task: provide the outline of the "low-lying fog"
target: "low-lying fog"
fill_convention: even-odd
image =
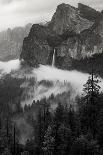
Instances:
[[[84,83],[87,81],[89,75],[87,74],[82,73],[74,70],[70,71],[58,69],[54,67],[48,66],[46,66],[40,65],[40,67],[36,69],[34,69],[33,73],[36,74],[38,82],[39,81],[43,80],[58,81],[64,83],[64,82],[71,83],[72,86],[76,89],[78,89],[78,91],[81,91]]]
[[[0,61],[0,71],[2,71],[4,73],[9,73],[13,70],[18,70],[20,67],[20,63],[19,59],[15,59],[17,60],[13,60],[5,62]]]
[[[78,95],[82,93],[83,86],[86,82],[88,78],[89,74],[87,74],[74,70],[70,71],[58,69],[54,67],[50,66],[39,65],[41,66],[38,68],[33,69],[30,75],[31,76],[35,78],[36,78],[37,82],[38,83],[43,80],[51,81],[54,84],[50,87],[47,87],[43,85],[35,86],[35,91],[36,92],[32,91],[31,99],[28,99],[30,100],[24,102],[23,104],[30,104],[34,99],[37,100],[42,99],[40,98],[46,97],[48,98],[51,94],[58,95],[56,94],[62,93],[68,91],[69,91],[69,86],[71,85],[74,91],[75,95]],[[0,62],[0,70],[3,72],[0,74],[5,73],[9,73],[13,70],[20,70],[20,64],[21,64],[19,60],[10,60],[12,61],[4,62]],[[102,88],[103,91],[103,81],[101,78],[101,82],[100,85]],[[28,85],[27,86],[28,88]]]
[[[83,85],[85,84],[88,78],[89,74],[85,74],[77,71],[76,70],[68,71],[55,68],[56,67],[40,65],[39,68],[30,69],[21,67],[21,62],[18,60],[10,60],[12,61],[4,62],[0,62],[0,65],[1,75],[4,73],[11,73],[18,78],[21,77],[25,79],[21,86],[22,87],[24,88],[23,95],[25,96],[23,100],[21,101],[21,105],[23,106],[26,104],[32,104],[33,100],[37,101],[45,97],[48,98],[53,94],[56,96],[55,99],[54,103],[51,104],[51,109],[55,109],[57,105],[56,104],[56,98],[58,103],[60,99],[60,102],[67,103],[71,103],[75,106],[73,107],[76,108],[75,102],[74,103],[71,101],[75,101],[75,98],[78,95],[82,94]],[[22,144],[25,144],[26,140],[31,137],[34,132],[32,126],[28,123],[24,117],[18,116],[16,120],[15,121],[20,132],[19,142]],[[103,81],[101,78],[101,82],[100,85],[102,88],[103,91]],[[13,70],[15,70],[15,72],[10,72]],[[34,110],[33,112],[35,113],[35,110],[33,109]],[[63,92],[64,94],[64,95],[62,94]],[[30,82],[31,80],[31,84]]]

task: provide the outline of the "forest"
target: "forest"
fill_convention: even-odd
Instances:
[[[66,103],[65,100],[61,101],[57,99],[56,105],[52,109],[51,106],[56,98],[53,94],[47,99],[45,98],[39,101],[31,103],[31,105],[26,105],[22,108],[21,101],[23,90],[23,88],[19,86],[22,84],[22,80],[15,77],[13,77],[9,74],[3,75],[0,79],[0,154],[3,155],[102,155],[103,153],[103,97],[103,93],[100,91],[99,80],[92,70],[92,72],[88,78],[87,82],[83,85],[83,96],[77,96],[75,101],[77,105],[76,110],[71,102]],[[28,125],[29,135],[25,142],[22,142],[20,131],[25,132],[25,125],[21,128],[19,121],[24,119]],[[47,85],[49,83],[44,81]],[[69,93],[65,95],[69,95]]]

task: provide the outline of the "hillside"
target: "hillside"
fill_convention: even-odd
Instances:
[[[14,29],[10,29],[10,28],[5,31],[0,32],[0,61],[7,61],[12,59],[16,59],[20,57],[21,48],[23,43],[23,39],[29,34],[30,29],[32,25],[33,24],[29,24],[24,27],[15,27]]]
[[[34,24],[31,29],[29,35],[25,38],[23,42],[22,51],[20,57],[26,61],[29,65],[34,66],[38,66],[38,64],[51,64],[53,55],[54,47],[56,51],[55,55],[55,63],[57,67],[64,69],[69,69],[72,65],[72,59],[77,60],[83,59],[87,57],[88,58],[97,53],[102,53],[103,49],[103,14],[89,7],[79,3],[78,8],[76,8],[64,3],[58,6],[51,20],[48,24],[44,25]],[[88,14],[85,13],[88,12]]]

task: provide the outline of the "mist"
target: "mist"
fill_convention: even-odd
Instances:
[[[18,70],[20,67],[20,63],[19,59],[15,59],[17,60],[13,60],[5,62],[0,61],[0,69],[2,73],[9,73],[13,70]]]
[[[82,94],[83,86],[86,82],[88,78],[89,74],[82,73],[75,70],[70,71],[58,69],[54,67],[50,66],[39,65],[41,66],[38,68],[34,68],[31,73],[31,76],[29,78],[32,76],[33,77],[36,79],[36,84],[35,84],[30,87],[28,86],[30,85],[28,80],[24,83],[25,91],[26,92],[25,96],[27,96],[24,101],[21,102],[22,106],[26,105],[25,104],[29,105],[30,104],[35,100],[35,101],[40,100],[44,98],[49,98],[51,95],[52,93],[55,96],[59,94],[61,94],[65,92],[69,92],[71,93],[71,97],[72,99],[76,97],[77,95],[81,95]],[[49,87],[48,87],[42,83],[42,81],[48,81],[52,82],[52,85]],[[40,82],[41,82],[41,84],[39,84]],[[29,96],[29,98],[27,97]]]
[[[33,74],[35,74],[38,81],[45,80],[56,81],[58,81],[62,83],[69,83],[76,89],[80,92],[82,91],[83,86],[86,82],[88,78],[89,74],[84,73],[74,70],[70,71],[58,69],[54,67],[48,66],[39,65],[41,66],[38,69],[34,69],[33,72]]]
[[[17,72],[17,74],[14,75],[17,77],[26,77],[27,79],[22,86],[25,87],[25,92],[26,92],[25,96],[26,96],[24,100],[22,101],[21,102],[22,106],[26,105],[25,104],[29,105],[30,104],[35,100],[35,101],[40,100],[44,98],[49,98],[53,93],[56,97],[56,95],[61,94],[64,92],[70,92],[71,90],[71,97],[74,98],[78,95],[81,95],[83,92],[83,86],[86,82],[89,76],[89,74],[80,72],[75,70],[64,70],[56,68],[56,67],[40,65],[38,68],[31,69],[30,67],[30,75],[27,68],[25,67],[24,67],[26,72],[23,71],[21,67],[21,63],[20,60],[16,59],[18,60],[13,60],[6,62],[0,62],[0,69],[2,72],[3,73],[9,73],[13,70],[15,70],[15,74],[17,70],[18,73],[19,71],[19,76]],[[47,85],[39,84],[41,80],[42,82],[43,80],[52,82],[52,85],[49,87],[45,86]],[[103,91],[103,79],[99,78],[100,80],[101,91],[102,89]],[[34,78],[35,79],[35,83],[31,85],[30,84],[30,78]],[[29,97],[29,98],[27,97],[28,95]]]
[[[57,67],[47,66],[41,65],[37,68],[32,69],[32,68],[25,67],[21,67],[21,62],[18,60],[10,60],[12,61],[4,62],[0,62],[0,70],[2,70],[1,74],[4,73],[12,73],[10,74],[17,77],[15,78],[22,78],[26,77],[24,82],[22,83],[21,87],[24,87],[24,96],[25,96],[24,100],[21,100],[21,104],[23,108],[25,105],[31,105],[35,99],[35,101],[41,100],[44,98],[49,99],[49,98],[53,93],[54,97],[55,97],[53,102],[50,102],[51,110],[51,111],[55,109],[56,109],[57,105],[58,102],[65,103],[69,106],[71,103],[76,111],[77,107],[77,104],[75,99],[78,95],[80,96],[83,92],[83,86],[86,82],[89,76],[89,74],[80,72],[75,70],[64,70],[56,68]],[[18,116],[18,118],[14,119],[14,120],[19,131],[19,141],[21,144],[25,144],[26,140],[30,138],[32,138],[34,132],[32,127],[26,120],[26,116],[24,119],[22,116]],[[99,78],[101,82],[100,81],[101,90],[103,90],[103,79],[101,79]],[[33,109],[33,114],[35,118],[36,110],[37,109]],[[45,80],[46,81],[51,84],[47,85],[45,84]],[[14,70],[15,72],[13,73],[10,71]],[[34,79],[34,83],[33,81]],[[29,99],[28,97],[29,95]]]
[[[25,118],[21,117],[17,118],[13,121],[15,122],[17,127],[19,130],[19,143],[21,144],[25,144],[26,140],[30,138],[32,138],[33,134],[33,129],[31,125],[27,122]]]

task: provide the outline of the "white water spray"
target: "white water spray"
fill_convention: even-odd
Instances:
[[[55,65],[55,47],[54,50],[52,62],[52,67],[56,66]]]

